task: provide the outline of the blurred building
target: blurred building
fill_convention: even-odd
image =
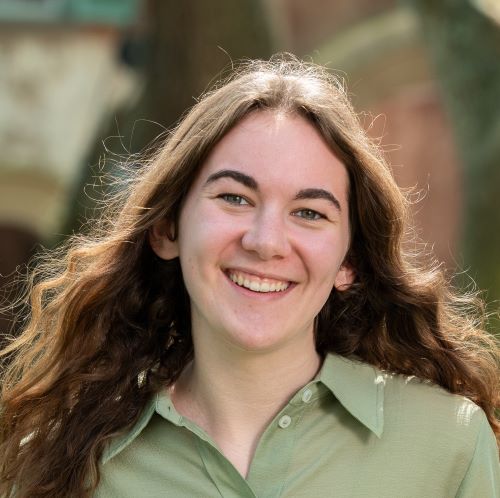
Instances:
[[[139,17],[139,2],[134,0],[0,0],[0,286],[11,281],[16,267],[27,261],[38,243],[49,243],[60,231],[69,204],[74,202],[75,190],[79,187],[83,162],[108,116],[130,99],[137,87],[137,77],[118,58],[124,31]]]

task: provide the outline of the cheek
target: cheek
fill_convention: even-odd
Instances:
[[[339,236],[332,236],[330,237],[314,241],[310,245],[310,260],[317,273],[321,274],[326,278],[336,273],[344,260],[347,249],[347,244],[343,237]]]
[[[181,216],[179,230],[179,248],[181,264],[186,278],[188,273],[192,275],[201,275],[204,279],[208,277],[207,272],[211,270],[218,262],[222,261],[227,252],[237,244],[240,230],[234,220],[220,215],[216,210],[204,209],[205,210],[193,209]]]
[[[308,261],[311,277],[314,284],[314,290],[317,301],[321,303],[320,308],[328,298],[335,285],[339,271],[343,263],[347,249],[347,245],[343,238],[333,236],[325,240],[317,241],[308,253]]]

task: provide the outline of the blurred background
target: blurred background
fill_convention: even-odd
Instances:
[[[451,272],[462,270],[478,284],[495,310],[500,299],[500,2],[496,0],[182,0],[0,0],[0,284],[4,297],[15,290],[11,282],[38,248],[53,246],[80,228],[100,197],[98,186],[101,175],[116,168],[116,156],[139,152],[174,123],[231,60],[269,56],[278,51],[288,51],[340,71],[369,134],[380,138],[399,185],[413,189],[414,213],[419,235]],[[14,309],[0,316],[0,334],[8,332]]]

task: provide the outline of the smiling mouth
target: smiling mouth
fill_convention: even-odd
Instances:
[[[263,278],[243,272],[234,270],[227,270],[225,273],[232,282],[241,287],[246,288],[255,292],[265,293],[274,292],[284,292],[292,283],[288,281],[283,281],[267,278]]]

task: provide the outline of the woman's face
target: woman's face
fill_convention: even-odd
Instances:
[[[221,341],[243,350],[267,351],[293,344],[299,347],[314,347],[313,323],[333,288],[345,288],[354,280],[351,268],[343,263],[349,245],[348,176],[346,169],[331,151],[314,127],[303,118],[264,111],[257,111],[248,116],[230,131],[213,149],[190,190],[181,211],[175,251],[179,255],[185,284],[191,300],[193,339],[200,333],[213,344]]]

